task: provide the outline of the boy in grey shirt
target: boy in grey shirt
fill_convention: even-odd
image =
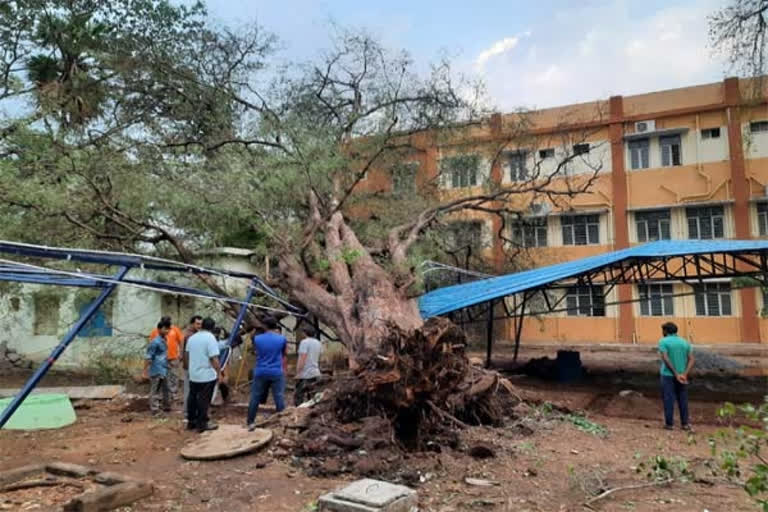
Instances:
[[[315,337],[316,333],[314,327],[307,325],[302,330],[306,337],[300,342],[298,352],[299,356],[296,369],[296,379],[294,399],[295,406],[297,406],[311,398],[316,384],[321,376],[319,368],[319,359],[323,349],[321,342]]]

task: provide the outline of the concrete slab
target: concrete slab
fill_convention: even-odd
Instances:
[[[407,487],[373,479],[362,479],[319,498],[319,507],[320,511],[339,512],[410,512],[417,509],[417,495],[415,491]]]
[[[116,385],[105,385],[101,386],[82,386],[60,387],[38,387],[33,390],[31,394],[65,394],[71,399],[112,399],[125,391],[124,386]],[[0,388],[0,398],[6,398],[16,396],[21,390],[17,388]]]

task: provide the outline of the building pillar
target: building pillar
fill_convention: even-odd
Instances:
[[[628,200],[628,189],[625,165],[625,156],[623,134],[623,96],[612,96],[609,101],[609,129],[611,144],[612,172],[611,180],[612,186],[612,207],[614,250],[629,248],[629,236],[627,216]],[[617,288],[619,301],[618,342],[630,343],[633,339],[634,325],[634,311],[632,301],[632,290],[631,285],[619,285]]]
[[[738,78],[733,77],[724,79],[725,100],[727,117],[731,176],[731,181],[733,193],[733,213],[736,239],[751,239],[749,199],[749,184],[745,168],[740,106],[742,101]],[[744,288],[739,290],[741,302],[741,330],[742,342],[760,342],[760,329],[755,288]]]

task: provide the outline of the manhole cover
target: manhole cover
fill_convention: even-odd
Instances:
[[[272,431],[268,429],[256,429],[250,433],[245,426],[235,425],[220,425],[218,429],[203,434],[182,448],[181,453],[183,458],[195,460],[212,460],[229,458],[255,451],[269,443],[272,437]]]

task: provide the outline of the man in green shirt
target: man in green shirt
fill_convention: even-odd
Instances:
[[[674,425],[674,406],[676,400],[680,411],[681,423],[683,430],[690,430],[688,410],[688,397],[687,390],[689,373],[694,364],[694,357],[692,348],[689,342],[677,335],[678,329],[675,323],[669,322],[662,325],[663,336],[658,345],[658,349],[661,357],[661,380],[665,421],[665,429],[672,430]]]

